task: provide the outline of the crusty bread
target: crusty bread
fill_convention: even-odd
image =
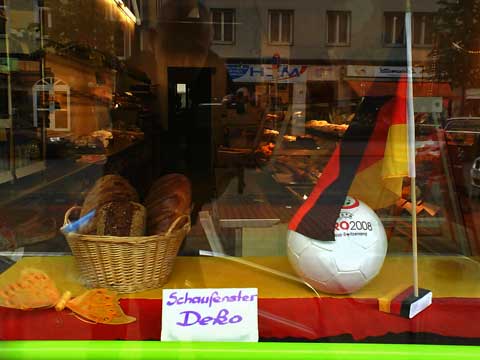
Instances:
[[[142,236],[145,234],[146,222],[146,210],[144,206],[138,203],[129,201],[116,201],[103,204],[98,210],[96,225],[97,227],[96,235],[123,236]]]
[[[146,204],[157,201],[156,199],[176,193],[180,196],[184,197],[187,202],[191,203],[191,197],[192,197],[190,180],[185,176],[181,174],[170,174],[161,177],[155,181],[151,187],[145,200]]]
[[[181,216],[190,214],[191,204],[191,185],[189,179],[183,175],[179,174],[170,174],[162,177],[155,181],[150,190],[146,198],[145,203],[147,210],[147,234],[156,234],[166,232],[177,218]],[[181,227],[184,223],[179,223],[177,227]]]
[[[80,216],[83,216],[93,210],[97,210],[106,203],[118,201],[129,201],[138,202],[139,198],[135,189],[131,186],[127,180],[117,175],[106,175],[96,181],[96,182],[85,198],[82,208]],[[81,233],[91,234],[96,233],[97,226],[96,225],[98,213],[96,214],[89,223],[86,224],[81,227]]]

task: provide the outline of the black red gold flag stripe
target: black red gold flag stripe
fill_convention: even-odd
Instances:
[[[342,140],[332,155],[316,185],[309,197],[299,209],[289,224],[289,229],[295,231],[313,239],[324,241],[334,241],[334,227],[341,208],[348,193],[353,190],[353,195],[361,200],[374,209],[392,204],[397,200],[401,193],[401,184],[403,176],[407,175],[408,170],[406,126],[406,81],[398,81],[397,96],[393,97],[370,97],[364,98]]]

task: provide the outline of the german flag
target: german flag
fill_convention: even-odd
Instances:
[[[407,93],[407,81],[402,79],[398,82],[396,97],[368,97],[364,98],[342,140],[332,155],[316,185],[309,197],[294,216],[289,225],[289,229],[295,231],[313,239],[324,241],[334,241],[334,227],[340,211],[345,199],[348,194],[361,200],[372,208],[377,209],[391,205],[401,196],[403,177],[408,175],[407,109],[406,97]]]
[[[399,293],[394,291],[378,299],[380,311],[397,315],[408,318],[412,318],[432,303],[432,292],[429,290],[420,288],[418,292],[418,296],[415,296],[413,287],[410,287]]]

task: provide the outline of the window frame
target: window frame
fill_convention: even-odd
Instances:
[[[351,15],[351,11],[343,10],[326,10],[326,32],[325,30],[326,37],[326,45],[329,47],[351,47],[351,21],[352,17]],[[340,23],[337,16],[341,14],[347,14],[347,27],[346,31],[347,35],[347,41],[344,43],[339,41],[340,27]],[[335,30],[335,42],[329,42],[329,21],[330,15],[336,15],[337,17],[336,25]]]
[[[432,21],[432,27],[435,22],[435,19],[436,13],[428,12],[414,12],[412,15],[412,45],[413,47],[422,48],[429,48],[433,47],[435,40],[433,36],[432,37],[432,43],[428,44],[425,44],[425,40],[426,28],[425,22],[423,22],[424,28],[423,26],[421,37],[423,38],[421,43],[416,43],[415,40],[415,32],[416,34],[415,25],[415,17],[418,16],[431,17]]]
[[[228,45],[232,45],[236,43],[236,9],[232,8],[212,8],[210,11],[210,21],[214,26],[213,18],[214,12],[221,12],[221,19],[220,23],[221,29],[221,33],[220,40],[215,40],[213,37],[212,42],[213,44]],[[231,22],[232,30],[232,40],[225,40],[225,28],[227,24],[225,23],[224,18],[226,12],[232,12],[232,24]],[[213,36],[216,34],[213,30]]]
[[[53,26],[53,19],[51,11],[51,8],[43,5],[43,1],[41,6],[40,3],[41,2],[33,0],[35,4],[34,9],[35,7],[34,16],[34,21],[36,24],[40,24],[40,20],[46,20],[46,23],[43,22],[42,25],[43,29],[51,29]]]
[[[385,11],[383,14],[383,21],[382,38],[382,42],[384,47],[398,48],[402,48],[406,46],[405,31],[405,12],[397,11]],[[386,33],[387,27],[387,15],[399,15],[403,16],[403,24],[404,22],[403,31],[402,43],[396,43],[388,42],[387,41],[387,31]],[[396,38],[393,36],[395,28],[392,23],[390,26],[392,27],[392,39]]]
[[[118,21],[117,24],[121,28],[123,36],[123,53],[121,54],[117,53],[116,43],[116,39],[115,38],[116,34],[114,30],[113,39],[113,51],[116,57],[121,60],[125,60],[132,56],[131,45],[131,32],[129,27],[127,26],[123,26],[122,22]]]
[[[294,10],[290,9],[268,9],[268,44],[271,45],[292,46],[294,43]],[[282,18],[284,14],[288,14],[291,18],[290,24],[289,41],[282,41],[281,37],[282,31]],[[276,41],[272,41],[272,14],[277,13],[279,14],[279,26],[278,31],[280,40]]]
[[[5,32],[4,33],[0,32],[0,39],[6,43],[8,30],[8,16],[7,12],[8,10],[6,5],[4,5],[0,4],[0,20],[1,18],[3,22],[4,21]],[[6,46],[6,44],[5,43],[5,48]]]

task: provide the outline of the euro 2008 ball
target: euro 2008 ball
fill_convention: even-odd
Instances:
[[[363,287],[379,273],[385,258],[387,249],[387,237],[381,221],[373,210],[361,201],[351,197],[347,197],[336,222],[334,231],[335,241],[321,241],[309,238],[292,230],[288,231],[288,257],[292,265],[301,278],[316,289],[326,293],[341,294],[353,293]]]

